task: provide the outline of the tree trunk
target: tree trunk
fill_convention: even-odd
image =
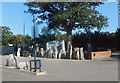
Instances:
[[[67,31],[67,49],[66,58],[69,59],[70,57],[70,47],[72,44],[71,45],[71,40],[72,30],[68,30],[70,31]]]

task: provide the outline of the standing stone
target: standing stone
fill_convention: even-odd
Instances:
[[[62,50],[59,52],[59,59],[67,57],[66,56],[66,51]]]
[[[51,58],[53,57],[52,53],[53,55],[53,49],[51,47],[49,55],[50,59]]]
[[[49,45],[47,41],[46,46],[46,50],[49,50]]]
[[[63,58],[64,57],[65,59],[66,55],[65,47],[65,43],[63,39],[61,43],[62,43],[62,52],[60,57]]]
[[[77,49],[77,59],[79,60],[80,59],[79,55],[79,51]]]
[[[52,50],[51,46],[48,50],[48,56],[47,54],[48,58],[52,58]]]
[[[40,48],[41,56],[42,57],[44,57],[44,52],[43,48]]]
[[[72,59],[72,45],[70,45],[70,59]]]
[[[59,60],[61,58],[62,52],[64,50],[61,50],[59,54]]]
[[[40,56],[39,51],[40,53],[39,47],[37,47],[36,50],[36,55],[39,56]]]
[[[65,55],[64,56],[66,55],[65,50],[65,43],[63,39],[62,42],[55,41],[51,41],[46,43],[46,51],[47,53],[49,49],[50,51],[49,55],[50,54],[49,56],[48,54],[48,56],[52,57],[51,56],[55,58],[55,59],[60,58],[61,58],[61,55]],[[61,52],[61,50],[62,50],[62,51]],[[59,53],[59,54],[58,55],[58,53]]]
[[[57,55],[58,53],[57,49],[57,45],[55,45],[55,59],[57,59]]]
[[[65,51],[65,43],[63,39],[61,43],[62,43],[62,50]]]
[[[20,49],[21,51],[20,46],[17,51],[17,57],[20,57]]]
[[[53,49],[51,49],[51,58],[53,58]]]
[[[48,58],[49,54],[49,50],[46,50],[45,54],[44,55],[45,58]]]
[[[50,58],[51,53],[50,55],[51,52],[49,51],[52,49],[48,49],[48,53],[47,57]]]
[[[39,47],[38,46],[36,50],[37,50],[38,53],[39,51]]]
[[[78,61],[80,57],[79,56],[79,48],[77,47],[75,48],[74,49],[74,56],[75,56]]]
[[[66,58],[66,51],[64,49],[61,56],[62,58]]]
[[[28,70],[28,62],[19,62],[17,66],[17,67],[21,69],[25,69]]]
[[[16,67],[18,62],[17,59],[17,57],[13,54],[9,54],[9,56],[6,63],[6,66],[12,66]]]
[[[37,49],[35,47],[35,57],[37,54]]]
[[[80,50],[81,60],[82,60],[86,59],[84,58],[83,47],[81,47]]]

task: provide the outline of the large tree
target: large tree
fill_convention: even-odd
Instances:
[[[0,32],[1,30],[0,34],[1,33],[0,37],[2,45],[5,46],[6,46],[10,43],[12,42],[9,42],[9,40],[13,34],[10,30],[10,28],[5,26],[0,26]]]
[[[86,31],[90,31],[88,30],[96,28],[100,30],[103,27],[107,26],[107,22],[108,18],[103,16],[100,12],[96,10],[96,7],[104,3],[98,2],[60,2],[62,3],[58,2],[43,2],[45,3],[41,2],[28,2],[24,4],[27,6],[28,6],[28,11],[26,12],[31,13],[38,14],[38,17],[42,19],[43,20],[48,20],[48,28],[50,29],[54,29],[56,28],[63,31],[67,32],[67,52],[69,56],[69,47],[71,44],[71,40],[72,30],[74,30],[82,28],[86,30]]]

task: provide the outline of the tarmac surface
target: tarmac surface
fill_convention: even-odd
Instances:
[[[2,59],[2,65],[0,65],[0,66],[2,69],[2,81],[118,81],[118,59],[114,58],[107,58],[96,60],[77,60],[59,59],[42,58],[38,58],[42,60],[42,70],[43,70],[47,71],[47,75],[35,75],[31,73],[25,72],[17,71],[3,67],[1,66],[5,64],[8,56],[3,56]],[[34,58],[32,57],[22,57],[18,60],[21,61],[26,61],[28,62]]]

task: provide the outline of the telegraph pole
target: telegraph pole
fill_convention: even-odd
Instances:
[[[33,19],[33,38],[34,42],[33,40],[34,45],[33,43],[33,49],[34,61],[34,71],[35,73],[37,68],[36,65],[36,55],[35,51],[36,45],[35,47],[36,40],[35,42],[36,34],[36,24],[34,23],[39,22],[43,21],[42,20],[38,18],[35,19],[34,12],[32,13]]]

